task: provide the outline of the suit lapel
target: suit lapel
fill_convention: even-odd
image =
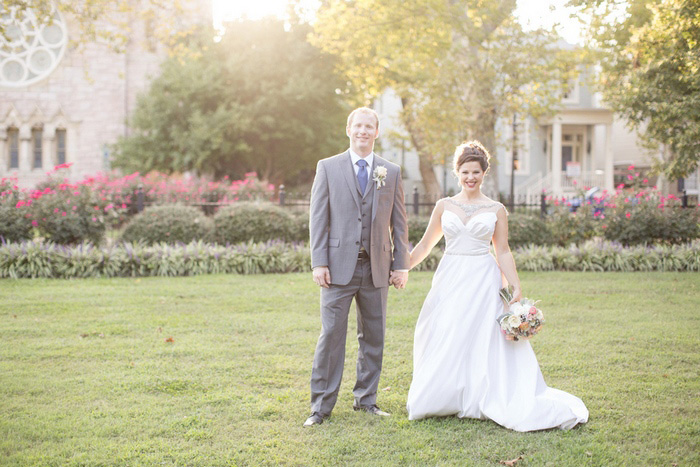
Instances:
[[[347,151],[341,159],[340,162],[340,171],[343,175],[343,176],[356,204],[358,209],[360,209],[361,200],[359,194],[359,188],[352,163],[349,151]]]
[[[367,191],[374,190],[374,194],[372,202],[372,222],[376,215],[378,195],[378,191],[376,187],[376,182],[372,179],[372,175],[377,166],[379,162],[379,157],[375,154],[373,159],[373,165],[370,172],[370,178],[368,184]]]

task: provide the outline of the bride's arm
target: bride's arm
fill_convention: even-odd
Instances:
[[[519,278],[517,272],[515,263],[508,242],[508,230],[507,215],[504,208],[500,208],[497,212],[497,221],[493,237],[492,238],[496,255],[497,262],[509,285],[513,286],[513,299],[511,303],[521,300],[522,296],[522,292]]]
[[[443,234],[441,226],[441,217],[444,209],[443,200],[439,200],[433,210],[429,223],[423,236],[419,243],[414,248],[410,254],[410,267],[411,269],[422,262],[428,255],[432,249],[438,242],[441,238]]]

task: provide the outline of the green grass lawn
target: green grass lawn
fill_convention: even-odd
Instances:
[[[526,296],[540,299],[548,321],[543,332],[532,341],[548,385],[579,395],[590,409],[590,423],[570,431],[511,432],[489,421],[461,420],[454,417],[408,422],[405,405],[412,369],[412,341],[415,322],[432,277],[431,273],[413,273],[406,291],[390,290],[384,367],[378,404],[394,414],[387,420],[351,410],[357,345],[352,311],[345,374],[337,406],[330,421],[309,430],[301,426],[309,412],[309,377],[314,348],[319,329],[318,291],[308,274],[171,278],[0,281],[0,465],[85,466],[114,465],[402,465],[491,465],[523,455],[517,466],[566,465],[700,465],[700,278],[693,273],[521,273]]]

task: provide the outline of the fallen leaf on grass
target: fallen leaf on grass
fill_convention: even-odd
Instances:
[[[166,337],[165,342],[170,343],[174,343],[174,338],[171,336],[167,338]]]
[[[523,457],[521,454],[520,456],[514,459],[510,460],[503,461],[503,460],[498,463],[511,467],[515,466],[518,461],[523,459]]]
[[[585,453],[588,457],[592,457],[592,453],[588,451]]]
[[[162,331],[162,327],[158,327],[157,330],[158,333],[161,333]]]
[[[383,388],[382,391],[390,391],[391,389],[391,387],[385,387],[387,388]]]
[[[15,313],[13,316],[14,319],[17,319],[17,315]]]

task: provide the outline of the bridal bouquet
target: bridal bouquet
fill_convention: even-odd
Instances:
[[[535,306],[538,302],[526,298],[509,305],[510,300],[512,300],[512,294],[509,288],[504,288],[500,290],[500,295],[509,310],[496,319],[499,324],[502,332],[507,340],[517,341],[521,339],[528,339],[538,333],[541,329],[544,322],[543,312]]]

